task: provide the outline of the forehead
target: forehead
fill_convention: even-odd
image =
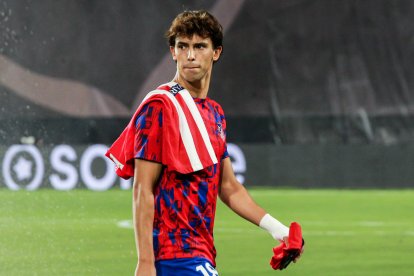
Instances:
[[[177,36],[175,39],[175,43],[183,43],[190,44],[203,43],[207,44],[212,45],[212,41],[210,37],[208,37],[204,38],[196,34],[194,34],[190,36]]]

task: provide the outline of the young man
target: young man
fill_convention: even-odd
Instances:
[[[133,213],[138,260],[136,275],[219,275],[215,269],[215,259],[216,253],[213,241],[213,230],[217,196],[236,213],[247,220],[269,231],[274,238],[281,241],[286,240],[290,230],[274,218],[254,202],[244,187],[237,180],[232,169],[232,165],[226,149],[226,123],[223,112],[219,104],[207,97],[214,63],[218,61],[223,50],[222,40],[223,36],[221,24],[207,11],[186,11],[176,17],[166,35],[169,42],[172,59],[176,62],[177,70],[172,82],[162,85],[152,92],[145,98],[125,130],[106,154],[117,164],[117,173],[124,178],[133,176]]]

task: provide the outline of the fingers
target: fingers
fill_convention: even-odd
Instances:
[[[284,238],[283,236],[283,241],[286,245],[288,247],[289,246],[288,237],[289,236],[285,236]]]
[[[298,260],[299,261],[300,258],[304,252],[304,245],[301,249],[300,253],[298,255],[293,261],[295,264]]]

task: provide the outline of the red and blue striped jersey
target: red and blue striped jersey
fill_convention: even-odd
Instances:
[[[200,120],[194,119],[194,110],[183,108],[183,112],[187,120],[200,160],[207,159],[213,155],[208,152],[208,147],[213,148],[213,154],[219,160],[214,164],[190,173],[180,173],[164,164],[161,176],[155,190],[155,204],[153,236],[154,252],[156,260],[160,260],[180,258],[203,257],[215,264],[216,251],[214,246],[213,233],[214,221],[220,178],[220,160],[228,156],[226,144],[226,123],[223,111],[219,104],[209,98],[203,99],[192,99],[200,115]],[[135,121],[135,128],[134,157],[161,163],[166,159],[161,156],[171,153],[165,152],[164,135],[168,135],[168,129],[165,108],[164,103],[159,101],[152,101],[142,107]],[[201,119],[206,131],[210,146],[204,146],[205,138],[201,132],[198,133],[193,129],[199,127],[200,122]],[[187,151],[190,160],[192,152]],[[183,156],[171,156],[175,158],[183,158]],[[210,155],[205,158],[201,155]]]

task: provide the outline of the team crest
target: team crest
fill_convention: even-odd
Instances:
[[[221,123],[217,123],[217,134],[222,138],[220,139],[225,140],[225,135],[223,130],[222,125]]]

